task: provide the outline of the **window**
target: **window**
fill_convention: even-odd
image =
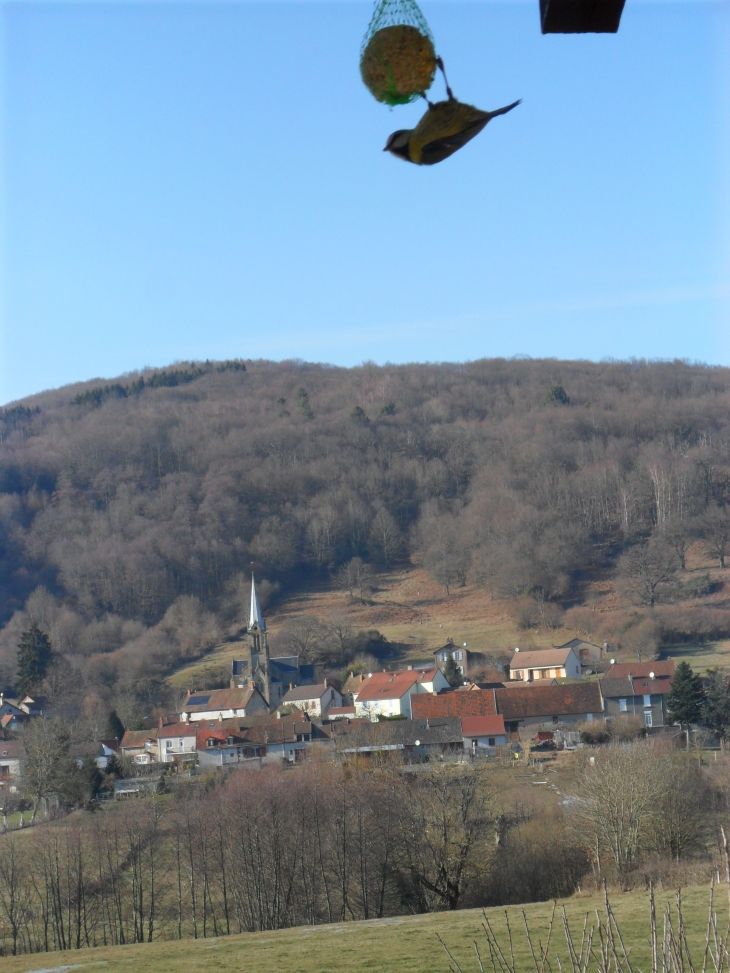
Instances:
[[[460,651],[454,653],[454,657],[455,661],[461,661],[463,657],[463,653]]]
[[[552,722],[555,724],[557,724],[559,722],[559,718],[557,716],[553,716],[552,718]]]
[[[643,699],[643,703],[644,707],[648,707],[647,708],[651,706],[651,696],[648,694],[644,694]]]
[[[644,713],[644,719],[646,727],[652,727],[653,723],[652,722],[652,712],[649,710]]]
[[[576,674],[579,675],[580,675],[580,666],[576,666],[575,669]]]
[[[489,746],[495,746],[495,738],[491,737],[489,739],[488,737],[488,742]]]
[[[522,679],[523,675],[522,671],[518,670],[516,670],[513,674],[515,679]]]
[[[587,715],[586,713],[586,718],[587,722],[592,722],[594,718],[594,714],[592,713],[588,713]]]
[[[212,737],[208,738],[206,742],[206,746],[209,748],[214,747],[215,743],[214,739]]]
[[[179,746],[182,750],[183,746],[183,741],[181,738],[179,741]]]
[[[166,742],[166,746],[167,750],[171,750],[173,745],[172,740],[167,740]]]
[[[619,706],[620,712],[626,712],[627,710],[627,699],[623,698],[624,699],[619,699]]]
[[[2,756],[6,756],[8,755],[8,751],[7,750],[3,750],[2,752]]]

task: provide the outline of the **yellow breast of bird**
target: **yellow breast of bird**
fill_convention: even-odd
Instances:
[[[488,114],[472,106],[455,100],[436,103],[426,111],[411,134],[408,145],[410,158],[416,165],[421,163],[423,147],[438,139],[443,139],[461,132]]]

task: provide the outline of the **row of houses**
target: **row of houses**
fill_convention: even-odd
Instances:
[[[491,754],[508,743],[503,716],[494,714],[486,716],[409,719],[374,723],[364,717],[332,721],[313,721],[305,711],[291,714],[171,724],[150,730],[125,733],[119,751],[139,764],[195,764],[201,768],[224,768],[246,765],[258,767],[277,760],[295,762],[311,749],[342,753],[372,753],[386,750],[427,753],[434,748]]]

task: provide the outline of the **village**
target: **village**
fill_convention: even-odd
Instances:
[[[120,739],[102,739],[75,749],[77,764],[92,758],[103,775],[113,766],[133,767],[133,773],[115,777],[113,795],[117,800],[142,796],[159,788],[163,776],[247,767],[255,770],[274,763],[296,764],[313,751],[343,759],[388,754],[401,756],[405,764],[417,764],[432,760],[470,760],[498,757],[509,762],[529,759],[531,754],[570,749],[603,740],[599,727],[620,726],[622,739],[651,735],[678,735],[682,730],[668,721],[666,704],[675,671],[674,660],[620,663],[603,657],[608,649],[577,639],[551,649],[524,651],[517,649],[503,671],[494,666],[479,683],[469,678],[469,649],[450,642],[433,652],[434,661],[401,669],[351,674],[340,688],[317,678],[316,665],[301,663],[297,656],[272,657],[254,582],[242,658],[232,661],[229,689],[190,689],[179,712],[164,713],[146,728],[127,730]],[[22,738],[0,740],[0,798],[22,793],[25,756]],[[27,697],[21,700],[0,697],[0,726],[8,735],[36,717],[50,715],[45,699]]]

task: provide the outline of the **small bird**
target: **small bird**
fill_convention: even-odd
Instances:
[[[448,100],[435,103],[429,103],[429,107],[414,129],[395,131],[389,138],[384,150],[416,165],[433,165],[446,159],[482,131],[492,118],[505,114],[521,103],[521,99],[507,106],[491,112],[486,112],[459,101],[449,92]]]

